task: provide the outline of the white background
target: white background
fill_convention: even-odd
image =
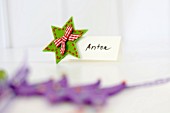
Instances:
[[[116,0],[108,0],[108,3],[103,0],[97,1],[99,0],[87,0],[83,1],[77,0],[69,1],[71,0],[49,0],[51,1],[41,0],[32,1],[24,0],[8,0],[7,3],[7,7],[9,30],[10,38],[11,42],[10,47],[34,47],[41,46],[45,44],[51,39],[53,39],[51,32],[51,25],[61,26],[62,27],[65,22],[72,16],[74,17],[75,24],[77,29],[81,29],[86,28],[84,29],[89,29],[88,34],[89,35],[109,35],[120,34],[120,28],[119,23],[120,23],[118,7],[118,1]]]
[[[44,0],[34,0],[36,1],[28,0],[1,0],[1,4],[0,27],[0,48],[6,48],[10,47],[14,48],[23,47],[42,47],[53,38],[50,26],[55,25],[62,26],[67,20],[70,16],[74,16],[75,23],[77,28],[88,28],[89,30],[86,35],[117,35],[121,34],[123,37],[123,53],[125,54],[131,52],[137,57],[135,58],[146,56],[154,57],[167,56],[167,54],[170,50],[170,31],[170,0],[106,0],[82,0],[84,1],[76,0],[52,0],[48,1]]]
[[[25,49],[28,52],[29,62],[32,72],[29,79],[30,81],[34,82],[48,79],[51,75],[54,77],[60,78],[60,76],[55,76],[63,73],[67,74],[72,84],[79,84],[93,82],[100,78],[102,79],[102,85],[107,86],[119,82],[124,79],[128,81],[129,84],[143,82],[149,80],[153,80],[166,77],[170,75],[170,0],[82,0],[25,0],[5,0],[1,0],[1,5],[0,9],[1,13],[0,20],[0,48],[3,48],[0,54],[0,68],[6,69],[10,75],[17,67],[24,55]],[[50,41],[53,39],[50,26],[55,25],[62,26],[70,16],[74,16],[76,28],[88,28],[89,30],[86,35],[122,35],[122,48],[121,48],[118,62],[64,62],[57,66],[51,59],[55,60],[52,53],[45,53],[41,52],[42,48]],[[169,113],[170,111],[169,105],[170,105],[170,96],[169,84],[160,86],[126,91],[117,96],[110,99],[108,104],[104,113],[164,113]],[[35,112],[48,113],[57,113],[55,112],[68,113],[74,107],[62,106],[57,107],[55,106],[50,106],[44,99],[32,98],[28,99],[20,99],[13,101],[8,112],[11,113],[16,113],[20,112],[25,113]],[[89,113],[93,113],[91,110]]]

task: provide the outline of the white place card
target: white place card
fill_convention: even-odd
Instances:
[[[81,37],[83,38],[77,42],[78,50],[81,58],[79,59],[75,58],[70,55],[66,58],[66,60],[70,59],[85,60],[94,60],[111,61],[116,61],[118,57],[119,49],[121,40],[121,36],[89,36],[85,37]]]

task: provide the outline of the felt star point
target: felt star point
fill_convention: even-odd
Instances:
[[[69,54],[75,57],[80,58],[80,56],[78,52],[78,49],[76,45],[77,41],[88,31],[86,29],[80,30],[75,30],[74,25],[73,18],[71,17],[62,28],[57,27],[55,26],[51,26],[54,38],[54,40],[46,47],[45,48],[43,51],[46,52],[55,52],[56,59],[56,63],[59,63],[63,58]]]

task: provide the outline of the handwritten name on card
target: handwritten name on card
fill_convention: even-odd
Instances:
[[[96,46],[89,44],[86,49],[86,51],[89,50],[97,50],[95,49],[103,50],[107,50],[111,49],[111,47],[109,48],[106,46],[102,46],[99,44]]]
[[[76,59],[79,60],[94,60],[111,61],[116,61],[118,57],[119,49],[121,38],[121,36],[86,36],[88,37],[83,37],[78,43],[78,48],[80,55],[80,59]],[[68,58],[66,59],[75,59],[77,58],[70,57]]]

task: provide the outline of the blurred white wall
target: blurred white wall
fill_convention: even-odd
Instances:
[[[9,25],[9,40],[0,36],[0,47],[7,47],[6,45],[17,48],[18,47],[34,47],[43,46],[53,39],[50,26],[53,25],[62,26],[69,17],[72,16],[74,17],[76,28],[88,28],[89,30],[86,35],[114,35],[121,34],[123,37],[123,47],[125,55],[131,53],[132,55],[141,56],[136,58],[140,59],[140,57],[165,56],[170,50],[170,0],[82,0],[32,0],[6,0],[7,4]],[[3,44],[6,40],[7,44]]]
[[[127,55],[131,55],[132,56],[128,58],[133,58],[134,61],[135,59],[139,61],[144,58],[161,58],[159,57],[166,58],[164,57],[169,58],[170,56],[170,0],[123,0],[122,3],[122,10],[123,14],[122,19],[122,28],[123,42],[124,42],[123,46],[125,56]]]
[[[3,37],[2,32],[2,26],[0,22],[0,38],[1,36],[0,41],[0,48],[4,47],[5,45],[4,46],[4,41],[2,37]],[[0,20],[1,21],[2,21],[1,17]]]
[[[86,28],[84,29],[89,29],[88,34],[89,35],[109,35],[120,34],[120,27],[119,23],[120,23],[118,8],[118,0],[83,0],[85,1],[79,0],[25,0],[8,0],[7,3],[8,7],[6,8],[8,9],[9,25],[10,38],[12,43],[11,44],[12,47],[34,47],[46,45],[46,43],[52,40],[53,38],[51,31],[51,25],[61,26],[62,27],[67,20],[72,16],[74,17],[75,24],[77,29],[81,29]]]
[[[9,30],[8,22],[8,18],[7,14],[8,16],[7,9],[7,4],[6,0],[0,0],[0,48],[3,48],[10,47],[11,41],[10,39],[9,41],[9,31],[8,33]]]
[[[11,46],[14,47],[36,47],[42,45],[49,42],[53,38],[51,30],[51,25],[61,25],[63,24],[61,20],[62,20],[63,14],[64,13],[62,8],[63,8],[62,4],[62,0],[9,0],[7,1],[8,7],[9,27],[10,27],[9,31],[10,33],[10,37],[12,42]]]

